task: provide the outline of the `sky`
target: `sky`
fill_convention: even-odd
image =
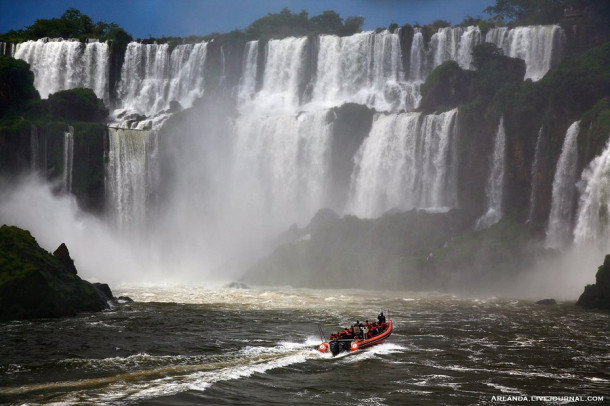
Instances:
[[[116,22],[135,38],[172,36],[204,35],[216,32],[223,33],[238,29],[244,29],[253,21],[270,13],[276,13],[287,7],[295,13],[305,9],[311,17],[327,10],[334,10],[344,18],[350,16],[361,16],[365,18],[364,29],[374,29],[378,27],[386,27],[393,23],[402,24],[427,24],[439,19],[447,20],[453,24],[459,23],[467,16],[488,18],[483,10],[490,5],[495,4],[495,0],[0,0],[0,33],[4,33],[12,29],[21,29],[31,24],[37,19],[59,18],[67,8],[76,8],[96,21]]]

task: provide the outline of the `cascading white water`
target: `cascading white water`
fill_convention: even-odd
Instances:
[[[108,79],[109,73],[109,48],[107,43],[91,42],[86,44],[70,40],[51,40],[42,39],[35,41],[29,41],[17,44],[14,57],[28,62],[34,75],[34,85],[42,98],[47,98],[50,94],[63,90],[83,87],[92,89],[98,97],[108,103],[109,99]]]
[[[604,252],[607,252],[606,248],[610,237],[609,229],[610,221],[610,143],[609,141],[601,155],[595,158],[583,172],[578,187],[580,194],[578,210],[574,232],[574,244],[582,244],[595,241],[600,242],[605,245]]]
[[[543,137],[543,127],[541,127],[538,133],[535,148],[534,158],[531,169],[530,174],[531,183],[529,205],[528,222],[532,221],[534,216],[536,203],[536,196],[538,189],[538,169],[541,150],[541,145]]]
[[[425,73],[426,53],[423,34],[419,28],[415,28],[411,46],[410,55],[409,77],[407,78],[411,81],[423,81],[425,78]]]
[[[74,129],[72,126],[68,126],[68,131],[64,132],[63,159],[62,188],[65,193],[71,193],[72,187],[73,156],[74,134]]]
[[[472,52],[475,46],[481,43],[481,33],[479,28],[474,26],[470,26],[465,28],[459,27],[449,27],[441,28],[431,37],[430,46],[431,64],[432,69],[449,60],[455,60],[464,69],[473,69],[472,62]]]
[[[40,173],[42,176],[46,176],[47,170],[47,142],[46,138],[40,134],[37,126],[32,124],[31,126],[30,139],[31,163],[31,171]]]
[[[560,249],[564,248],[570,243],[574,206],[575,187],[578,156],[577,145],[577,138],[580,128],[580,122],[576,121],[567,130],[562,149],[557,165],[553,183],[551,208],[546,233],[545,245],[547,248]]]
[[[563,55],[563,51],[565,43],[565,34],[562,28],[556,25],[548,25],[546,26],[536,26],[518,27],[509,30],[504,27],[491,29],[486,36],[486,42],[491,42],[503,50],[505,55],[515,58],[519,58],[524,60],[526,64],[526,70],[525,79],[539,80],[547,73],[549,69],[557,65]]]
[[[109,128],[108,160],[106,165],[105,182],[107,203],[111,217],[119,228],[126,229],[133,226],[137,229],[146,225],[147,203],[150,199],[157,180],[158,162],[158,140],[156,131],[135,130],[129,129]]]
[[[438,115],[430,115],[422,117],[420,113],[404,113],[396,115],[376,114],[370,134],[363,143],[355,158],[355,166],[350,188],[350,193],[347,211],[362,217],[375,217],[392,208],[397,208],[403,210],[415,207],[435,209],[457,206],[457,187],[456,183],[457,163],[455,152],[455,139],[457,135],[457,109]]]
[[[256,80],[258,71],[258,67],[257,63],[258,59],[258,53],[259,41],[248,41],[246,46],[243,63],[243,69],[242,74],[238,88],[237,101],[238,106],[241,106],[251,100],[256,91]]]
[[[277,231],[295,222],[307,222],[319,208],[324,207],[328,184],[333,123],[334,115],[327,109],[313,109],[301,111],[305,69],[305,57],[307,38],[290,38],[272,40],[267,43],[265,67],[261,89],[255,93],[258,42],[247,43],[244,55],[244,75],[237,90],[240,113],[235,122],[232,152],[232,175],[229,184],[230,201],[238,207],[234,207],[235,212],[248,213],[249,221],[260,222],[260,227]]]
[[[490,173],[485,191],[487,200],[486,211],[475,223],[475,230],[481,230],[489,227],[500,221],[503,216],[504,178],[505,178],[505,160],[506,136],[502,117],[499,124],[494,143],[493,153],[490,168]]]
[[[328,178],[332,125],[327,110],[296,115],[281,115],[264,118],[258,115],[245,116],[239,119],[236,126],[237,136],[234,159],[233,193],[240,202],[247,206],[241,209],[250,210],[266,222],[277,227],[285,227],[294,221],[307,221],[324,203]]]
[[[398,112],[404,110],[411,110],[417,106],[420,98],[418,85],[406,81],[403,66],[399,34],[385,31],[379,33],[365,32],[346,37],[340,37],[329,35],[320,35],[316,75],[311,104],[327,108],[348,102],[358,103],[374,108],[378,111]]]
[[[207,52],[207,43],[177,45],[170,51],[169,44],[142,44],[133,42],[128,44],[121,73],[121,79],[117,90],[121,106],[113,115],[118,116],[126,113],[135,113],[149,117],[154,116],[168,109],[171,101],[178,101],[183,108],[190,107],[195,100],[203,95],[204,89],[204,69]]]
[[[307,37],[298,38],[291,37],[281,40],[271,40],[267,43],[266,60],[262,88],[256,95],[254,106],[259,112],[263,110],[270,111],[279,110],[293,112],[297,110],[301,102],[301,88],[305,66],[305,54],[307,42]]]

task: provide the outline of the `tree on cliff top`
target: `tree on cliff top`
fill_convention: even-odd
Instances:
[[[103,101],[97,97],[91,89],[79,88],[56,92],[56,93],[49,95],[48,99],[43,101],[44,107],[47,112],[59,118],[69,121],[75,121],[92,122],[103,121],[108,115],[108,110],[104,105]]]
[[[25,109],[30,101],[40,99],[39,93],[35,88],[33,84],[34,76],[26,62],[6,56],[0,56],[0,116],[9,111],[20,112]]]
[[[610,19],[610,2],[603,0],[496,0],[495,5],[487,7],[484,12],[490,15],[495,22],[499,24],[504,24],[509,23],[517,25],[548,24],[558,23],[566,17],[566,11],[572,12],[576,16],[580,16],[585,17],[579,23],[596,25],[606,32]]]
[[[362,17],[349,17],[344,20],[335,12],[328,10],[319,15],[309,18],[308,13],[304,10],[297,14],[291,12],[288,8],[284,8],[280,13],[274,14],[270,14],[255,21],[245,30],[247,35],[252,38],[283,38],[289,36],[303,36],[317,33],[341,35],[351,35],[357,32],[361,31],[364,20]]]
[[[82,13],[77,9],[70,8],[62,14],[60,18],[44,19],[38,19],[24,30],[12,30],[4,34],[0,34],[0,40],[10,42],[19,42],[29,40],[34,40],[45,37],[58,38],[70,38],[82,40],[89,38],[96,38],[102,41],[110,40],[120,43],[126,43],[132,40],[131,36],[115,23],[107,23],[102,21],[94,22],[91,17]]]
[[[508,23],[515,23],[520,24],[524,22],[533,24],[538,23],[553,23],[559,21],[563,16],[563,12],[567,2],[566,0],[496,0],[496,5],[487,7],[484,11],[492,16],[492,19],[501,24]]]

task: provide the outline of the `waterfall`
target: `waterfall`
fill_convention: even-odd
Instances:
[[[430,57],[429,67],[434,68],[449,60],[455,60],[464,69],[473,69],[472,62],[472,52],[475,46],[481,43],[481,33],[478,27],[470,26],[465,28],[461,27],[450,27],[440,28],[436,33],[432,35],[429,46],[430,50]]]
[[[158,140],[156,131],[150,131],[127,129],[109,128],[109,137],[105,181],[107,204],[112,217],[119,228],[127,228],[131,226],[142,227],[145,223],[148,203],[152,197],[153,189],[157,182],[158,160]]]
[[[562,28],[556,25],[549,25],[545,26],[536,26],[518,27],[509,30],[504,27],[491,29],[486,36],[486,41],[493,43],[504,51],[505,55],[515,58],[519,58],[524,60],[526,64],[526,70],[525,79],[539,80],[553,67],[557,65],[563,55],[563,51],[565,43],[565,34]]]
[[[127,47],[121,73],[121,80],[118,86],[118,95],[122,107],[113,115],[118,116],[127,112],[151,117],[170,108],[170,102],[177,101],[184,108],[190,107],[195,100],[204,94],[204,68],[207,51],[207,43],[177,45],[170,51],[169,44],[143,44],[132,42]]]
[[[301,100],[301,88],[304,78],[305,65],[304,61],[307,42],[307,37],[297,38],[292,37],[280,40],[270,40],[267,44],[266,61],[262,88],[256,97],[255,104],[258,109],[272,111],[276,109],[293,112],[299,107]]]
[[[579,203],[574,232],[574,241],[577,245],[601,239],[602,243],[607,244],[609,236],[610,204],[610,142],[608,142],[602,154],[594,159],[584,171],[578,184],[578,188],[580,193]]]
[[[31,164],[31,170],[39,173],[43,176],[46,176],[47,172],[47,141],[46,137],[42,134],[40,134],[38,127],[32,123],[31,127],[30,138]]]
[[[348,206],[348,212],[364,217],[375,217],[392,208],[404,210],[416,207],[431,209],[438,209],[457,206],[457,163],[455,145],[457,134],[457,108],[443,114],[423,116],[419,113],[405,113],[394,115],[377,114],[374,119],[371,131],[355,156],[355,167],[352,176]]]
[[[580,128],[578,120],[572,124],[567,130],[560,156],[558,160],[552,188],[552,200],[550,213],[547,227],[545,244],[546,248],[560,249],[565,247],[570,242],[570,238],[574,207],[574,198],[578,155],[577,146],[577,138]]]
[[[505,158],[506,138],[504,126],[502,117],[500,121],[494,143],[493,153],[488,181],[486,188],[487,207],[486,212],[475,222],[475,230],[481,230],[489,227],[497,223],[503,216],[503,204],[505,169]]]
[[[326,110],[296,115],[261,116],[256,114],[242,116],[236,123],[236,136],[234,158],[233,192],[237,201],[244,205],[240,210],[246,210],[254,216],[274,227],[286,227],[293,221],[308,221],[319,208],[324,206],[329,177],[330,143],[332,132],[332,114]]]
[[[62,185],[64,193],[71,193],[72,187],[73,156],[73,146],[74,128],[70,125],[67,132],[64,132],[63,159],[63,181]]]
[[[109,101],[108,77],[109,73],[109,46],[105,43],[93,42],[85,44],[71,40],[53,40],[42,39],[35,41],[29,41],[17,44],[14,57],[29,63],[34,76],[34,85],[42,98],[47,98],[51,94],[58,91],[76,88],[91,88],[97,96],[107,102]]]
[[[538,133],[535,148],[534,158],[530,173],[531,183],[529,205],[528,222],[533,221],[535,210],[536,200],[536,196],[538,189],[539,180],[538,171],[539,162],[541,150],[541,145],[543,137],[543,127],[541,127]]]
[[[346,37],[323,35],[319,36],[319,48],[317,61],[316,76],[311,103],[317,106],[326,107],[336,106],[349,102],[363,104],[381,111],[396,112],[404,110],[411,110],[416,107],[420,99],[419,86],[406,81],[403,66],[399,35],[386,30],[379,33],[365,32]]]
[[[242,73],[238,89],[237,102],[238,106],[241,106],[251,100],[256,91],[257,66],[258,56],[258,51],[259,41],[251,41],[246,43],[246,47],[244,57]]]
[[[425,78],[425,65],[426,59],[424,39],[420,29],[415,27],[415,31],[413,36],[410,55],[409,80],[414,81],[423,81]]]

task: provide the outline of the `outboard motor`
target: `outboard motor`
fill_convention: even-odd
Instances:
[[[342,344],[341,346],[342,343],[338,341],[331,341],[330,344],[330,350],[333,356],[335,356],[341,352]]]

